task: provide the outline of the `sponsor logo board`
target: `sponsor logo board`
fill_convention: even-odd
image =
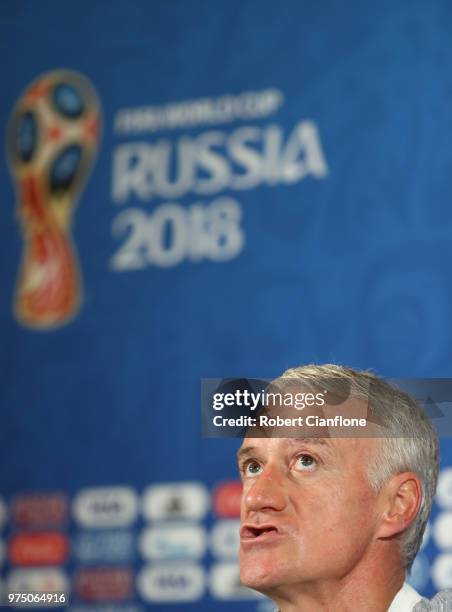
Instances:
[[[67,537],[63,534],[58,532],[38,532],[34,533],[21,533],[12,536],[9,542],[9,560],[12,565],[26,566],[61,565],[65,563],[69,554],[69,545]]]
[[[21,569],[10,570],[6,580],[6,588],[7,592],[14,593],[39,592],[58,592],[68,594],[70,590],[69,580],[65,572],[58,568],[47,568]]]
[[[212,552],[216,557],[228,559],[234,559],[238,556],[240,541],[239,528],[240,530],[240,520],[224,520],[222,521],[218,521],[213,527],[210,538],[211,548]]]
[[[5,526],[7,519],[7,510],[6,505],[3,499],[1,497],[0,500],[0,529],[1,529]]]
[[[77,597],[81,600],[90,602],[102,602],[123,601],[132,597],[134,590],[133,574],[131,569],[127,568],[117,567],[112,568],[106,567],[97,567],[93,568],[84,568],[77,571],[74,578],[74,591]]]
[[[91,528],[123,527],[128,526],[134,523],[137,517],[138,509],[138,502],[136,493],[132,488],[124,486],[117,486],[115,487],[104,487],[83,489],[79,492],[74,501],[73,507],[73,511],[75,519],[81,526]]]
[[[206,534],[204,528],[197,525],[178,524],[173,523],[169,524],[160,524],[155,527],[149,527],[143,531],[139,540],[139,548],[142,555],[146,560],[163,559],[170,559],[199,558],[203,556],[206,548]]]
[[[452,548],[452,512],[445,512],[439,514],[434,524],[433,529],[433,537],[436,544],[439,548],[444,549]]]
[[[5,542],[2,540],[0,540],[0,566],[2,566],[5,561],[6,555],[6,549]]]
[[[170,603],[193,602],[202,598],[205,587],[205,577],[203,568],[195,564],[167,563],[158,565],[148,566],[142,569],[137,578],[137,587],[142,597],[146,601],[153,602]]]
[[[452,509],[452,467],[441,470],[439,476],[437,489],[436,494],[436,501],[441,508],[448,509]]]
[[[103,530],[97,531],[89,530],[89,531],[78,533],[73,540],[73,554],[75,558],[84,563],[131,563],[135,557],[135,538],[132,532],[125,530]]]
[[[208,510],[209,504],[209,495],[205,486],[200,483],[194,482],[185,482],[181,483],[168,483],[149,486],[144,493],[143,502],[143,512],[145,517],[149,520],[184,519],[200,520],[204,517]]]
[[[16,496],[13,500],[11,506],[11,519],[14,525],[19,527],[26,528],[49,526],[58,526],[66,524],[68,520],[68,500],[66,495],[62,493],[41,493],[37,494],[29,494]]]
[[[240,481],[227,481],[218,485],[213,492],[213,508],[215,515],[221,518],[236,518],[240,516],[240,506],[242,491],[242,485]]]
[[[431,574],[433,582],[437,590],[447,589],[452,587],[452,554],[440,554],[435,560],[432,566]]]

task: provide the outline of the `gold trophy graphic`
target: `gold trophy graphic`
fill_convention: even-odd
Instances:
[[[38,329],[51,329],[66,324],[79,310],[82,299],[82,289],[77,255],[71,233],[72,218],[77,201],[89,175],[96,155],[100,133],[101,113],[98,97],[91,83],[79,73],[67,70],[55,70],[40,76],[24,92],[13,109],[8,128],[7,152],[10,170],[16,186],[17,210],[24,241],[21,265],[14,296],[14,315],[23,326]]]

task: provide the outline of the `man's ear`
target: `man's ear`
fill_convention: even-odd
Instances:
[[[413,521],[418,513],[422,498],[422,490],[421,481],[418,475],[412,472],[405,472],[393,476],[383,488],[380,493],[382,506],[382,514],[381,523],[377,533],[377,537],[382,538],[388,538],[397,535],[406,529]]]

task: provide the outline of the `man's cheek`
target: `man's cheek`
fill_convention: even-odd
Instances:
[[[333,508],[335,508],[337,498],[341,493],[333,488],[326,487],[322,490],[318,491],[317,489],[313,488],[308,491],[301,491],[297,490],[291,493],[291,501],[296,516],[302,517],[302,523],[306,519],[321,523],[330,516]],[[325,497],[325,491],[328,491],[328,495]]]
[[[240,502],[240,509],[241,516],[242,518],[245,514],[247,509],[247,502],[246,504],[247,496],[252,486],[252,483],[245,483],[247,482],[243,483],[242,492]]]

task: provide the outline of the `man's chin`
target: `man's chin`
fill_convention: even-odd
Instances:
[[[267,563],[258,564],[259,562],[255,563],[247,562],[241,564],[240,571],[240,579],[242,584],[250,588],[263,593],[266,593],[279,584],[282,578],[276,568],[269,567]]]

